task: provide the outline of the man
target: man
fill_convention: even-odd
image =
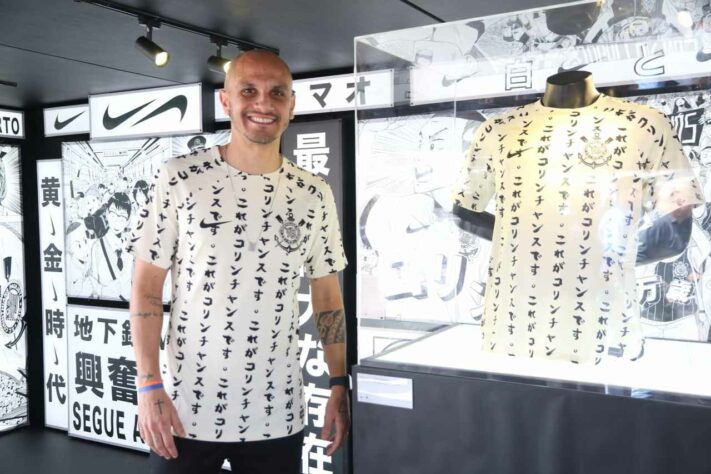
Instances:
[[[349,425],[345,359],[345,329],[343,305],[337,274],[345,265],[333,194],[324,180],[293,165],[279,154],[279,140],[293,115],[295,101],[290,70],[277,55],[256,49],[234,59],[219,98],[231,121],[232,143],[170,160],[158,170],[151,192],[151,201],[143,210],[127,249],[136,256],[130,311],[139,382],[139,425],[142,437],[152,450],[151,461],[155,472],[217,472],[224,459],[229,459],[235,471],[253,473],[301,473],[304,414],[301,371],[298,356],[298,290],[301,267],[310,279],[315,316],[333,385],[326,411],[322,437],[332,440],[326,452],[331,456],[344,442]],[[162,313],[161,292],[168,268],[171,272],[173,287],[170,324],[166,341],[167,373],[159,372],[159,349]]]
[[[199,151],[205,149],[206,145],[206,138],[201,135],[197,135],[188,141],[187,145],[191,153]]]
[[[90,222],[96,237],[91,250],[91,267],[89,275],[95,286],[94,295],[100,298],[106,295],[117,295],[121,300],[126,301],[127,291],[122,291],[122,282],[126,282],[121,276],[126,256],[123,252],[124,243],[123,236],[131,216],[131,203],[127,194],[122,192],[116,192],[110,198],[104,208],[85,219],[85,224]]]

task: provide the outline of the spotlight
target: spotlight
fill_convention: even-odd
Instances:
[[[227,45],[227,40],[216,36],[210,36],[211,43],[216,44],[216,54],[209,57],[207,63],[210,70],[214,72],[225,74],[228,72],[230,65],[230,61],[226,58],[222,57],[221,48]]]
[[[153,28],[160,28],[160,22],[151,19],[139,17],[139,24],[146,26],[146,35],[139,37],[135,43],[137,48],[145,55],[154,62],[157,67],[163,67],[169,62],[169,54],[162,48],[152,41],[152,34]]]

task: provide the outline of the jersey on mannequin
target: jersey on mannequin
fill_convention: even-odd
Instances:
[[[660,261],[679,254],[687,247],[692,232],[691,206],[685,206],[655,220],[651,225],[639,232],[636,265],[644,265]],[[567,71],[548,77],[542,103],[550,107],[572,109],[591,105],[601,95],[594,85],[591,73],[584,71]],[[458,218],[457,224],[461,229],[490,241],[494,227],[495,217],[487,212],[475,212],[461,207],[454,203],[453,212]]]
[[[634,267],[639,258],[648,261],[680,252],[687,245],[690,208],[703,202],[699,185],[671,125],[663,114],[649,107],[610,97],[596,91],[589,72],[577,71],[550,76],[543,99],[488,119],[477,129],[455,197],[456,215],[477,218],[474,226],[480,235],[486,234],[486,222],[493,223],[491,260],[482,322],[483,350],[504,354],[564,360],[577,363],[598,363],[609,354],[634,360],[643,354],[643,344],[636,293]],[[642,216],[650,215],[658,224],[639,233]],[[496,217],[486,217],[483,212],[491,199],[496,201]]]

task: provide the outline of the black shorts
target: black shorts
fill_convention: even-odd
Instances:
[[[155,474],[206,474],[219,473],[225,459],[229,460],[232,468],[232,472],[236,474],[301,474],[301,468],[302,450],[304,435],[302,431],[295,435],[259,441],[245,442],[213,442],[174,437],[178,454],[176,459],[165,460],[151,450],[150,457],[151,472]]]

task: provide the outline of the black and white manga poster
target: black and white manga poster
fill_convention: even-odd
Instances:
[[[298,297],[300,313],[299,322],[299,337],[300,363],[303,371],[305,403],[305,434],[302,458],[302,473],[307,474],[341,473],[343,464],[343,449],[332,458],[324,453],[329,442],[320,439],[320,434],[323,427],[326,404],[330,395],[328,380],[328,367],[325,360],[323,348],[313,318],[309,280],[302,275]],[[342,229],[343,207],[342,123],[338,120],[323,121],[291,124],[282,138],[282,154],[300,167],[325,178],[332,188]]]
[[[355,43],[359,42],[410,62],[410,100],[412,104],[420,104],[543,92],[547,77],[559,72],[583,69],[592,73],[598,85],[608,86],[641,82],[656,82],[708,75],[711,70],[711,8],[705,0],[612,0],[581,2],[431,26],[390,32],[357,38]]]
[[[128,310],[69,305],[67,309],[67,323],[69,334],[68,355],[69,379],[68,383],[69,435],[141,450],[148,451],[139,434],[137,419],[137,389],[136,385],[137,369],[133,350]],[[163,335],[169,321],[166,314],[163,320]]]
[[[171,139],[153,139],[148,139],[114,142],[75,142],[63,144],[63,187],[65,206],[66,276],[67,296],[101,300],[128,301],[130,296],[131,278],[133,258],[124,251],[128,230],[137,218],[137,214],[148,199],[149,188],[158,166],[171,156]],[[166,284],[165,302],[167,298],[168,283]]]
[[[21,165],[18,147],[0,145],[0,263],[1,267],[0,280],[0,432],[8,430],[26,423],[28,406],[26,367],[26,321],[25,317],[26,305],[25,278],[22,221],[21,179],[20,175]]]

